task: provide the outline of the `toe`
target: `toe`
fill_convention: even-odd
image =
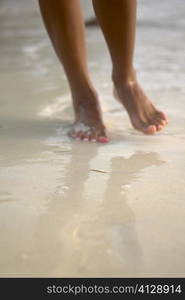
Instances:
[[[85,141],[89,141],[89,136],[90,138],[91,131],[87,130],[89,131],[84,132],[81,137],[81,140]]]
[[[168,124],[167,116],[165,115],[166,114],[160,111],[158,111],[156,115],[157,119],[160,120],[161,125],[165,125]]]
[[[103,143],[108,143],[109,141],[108,137],[104,136],[99,136],[97,140],[98,142]]]
[[[106,133],[106,129],[103,127],[98,127],[100,128],[91,127],[93,128],[89,128],[87,131],[79,130],[78,131],[73,128],[68,134],[71,137],[77,140],[85,141],[98,142],[102,143],[106,143],[110,140],[107,137]]]
[[[165,121],[158,118],[157,120],[156,118],[156,126],[158,131],[162,130],[166,124]]]
[[[145,125],[143,128],[143,132],[146,134],[154,134],[156,131],[157,130],[156,125]]]
[[[148,122],[151,126],[155,126],[156,130],[157,131],[158,131],[162,130],[165,125],[166,125],[166,121],[160,118],[158,113],[156,113],[151,116],[147,118]],[[148,130],[147,131],[149,130],[150,133],[151,130],[152,134],[154,130],[150,128],[151,129],[146,129]]]
[[[158,115],[160,114],[156,114],[154,117],[154,118],[159,125],[165,126],[167,123],[167,121],[163,119],[163,118]]]
[[[89,135],[89,141],[93,142],[97,142],[97,136],[94,132],[90,132],[92,133]]]
[[[109,140],[106,133],[105,129],[101,129],[101,130],[97,132],[97,141],[101,143],[108,143],[109,141]]]
[[[164,126],[168,123],[166,121],[160,118],[157,118],[158,124],[162,126]]]
[[[151,121],[147,120],[145,122],[141,120],[138,120],[137,118],[137,122],[135,118],[135,120],[136,121],[132,123],[134,126],[134,128],[144,133],[145,134],[153,134],[155,133],[157,129],[155,124]]]
[[[160,124],[164,126],[168,124],[168,121],[163,119],[160,119]]]
[[[74,139],[79,140],[81,139],[82,133],[81,131],[76,131],[73,129],[69,131],[68,134],[68,135]]]
[[[97,142],[97,138],[91,138],[90,141],[93,142]]]
[[[90,139],[86,136],[85,136],[81,139],[85,142],[88,142],[89,140]]]
[[[150,123],[150,124],[155,125],[157,131],[159,131],[163,129],[164,125],[162,121],[160,119],[154,118]]]
[[[76,131],[75,139],[77,140],[81,140],[83,137],[83,132],[81,131],[77,132]]]
[[[155,116],[157,115],[153,115],[153,117],[149,118],[148,119],[148,124],[149,124],[146,128],[146,124],[144,127],[144,130],[146,134],[153,134],[157,131],[158,131],[162,130],[165,125],[166,125],[166,121],[165,121],[158,117]]]
[[[157,124],[157,130],[160,131],[162,130],[164,126],[159,124],[158,126]]]

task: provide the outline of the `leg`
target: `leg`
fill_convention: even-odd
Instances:
[[[73,101],[75,116],[75,122],[70,133],[74,138],[104,142],[108,141],[107,140],[105,131],[105,127],[102,120],[100,107],[98,101],[97,95],[91,83],[89,76],[87,64],[85,41],[84,27],[79,0],[39,0],[40,7],[44,22],[49,35],[57,55],[63,65],[70,87]]]
[[[93,0],[93,3],[96,15],[103,32],[108,45],[113,65],[112,78],[113,79],[115,95],[125,107],[128,113],[132,123],[135,128],[147,134],[152,134],[156,132],[156,130],[161,130],[167,123],[167,119],[164,113],[155,108],[138,83],[136,77],[133,65],[133,59],[135,39],[136,15],[136,0]]]

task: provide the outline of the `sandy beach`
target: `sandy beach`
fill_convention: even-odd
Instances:
[[[99,94],[110,141],[107,145],[76,141],[71,140],[66,134],[73,120],[73,113],[68,84],[62,68],[52,48],[41,19],[37,1],[19,0],[1,0],[0,5],[0,179],[0,277],[185,277],[185,114],[185,86],[184,82],[185,64],[185,42],[184,38],[185,26],[185,2],[180,0],[149,1],[145,0],[138,1],[138,20],[135,61],[139,79],[156,106],[168,114],[169,125],[162,131],[153,136],[143,135],[132,128],[126,112],[114,99],[112,93],[110,58],[100,29],[96,27],[87,27],[87,39],[89,66],[94,84]],[[85,19],[92,15],[92,8],[88,6],[90,2],[84,1]]]

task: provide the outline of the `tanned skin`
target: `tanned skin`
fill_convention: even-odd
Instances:
[[[103,122],[101,110],[97,93],[91,81],[87,63],[87,56],[85,38],[85,28],[79,0],[39,0],[40,8],[47,31],[57,55],[64,68],[70,87],[75,115],[75,120],[69,135],[76,139],[88,141],[95,141],[104,143],[108,142],[105,126]],[[162,129],[168,123],[166,115],[155,107],[143,90],[137,80],[136,73],[134,69],[133,62],[135,43],[136,19],[136,0],[92,0],[96,17],[104,35],[110,54],[112,62],[112,79],[114,87],[114,96],[117,98],[127,111],[134,128],[146,134],[153,134]]]

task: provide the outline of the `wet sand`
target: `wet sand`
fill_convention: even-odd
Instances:
[[[140,80],[155,104],[167,113],[170,122],[164,131],[154,136],[145,136],[132,129],[126,113],[112,97],[112,86],[110,80],[111,64],[105,44],[99,29],[95,27],[86,29],[89,54],[89,65],[94,83],[99,91],[105,119],[111,141],[108,145],[102,145],[73,141],[65,135],[73,119],[73,114],[68,86],[64,73],[52,49],[42,23],[36,1],[17,0],[15,6],[12,0],[0,1],[0,100],[1,104],[0,117],[0,277],[171,277],[185,277],[185,271],[185,144],[185,94],[184,76],[185,66],[184,36],[185,24],[184,18],[185,4],[180,0],[151,1],[143,0],[139,2],[137,40],[135,62]]]

